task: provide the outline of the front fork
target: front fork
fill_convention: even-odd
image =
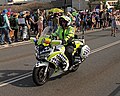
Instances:
[[[35,67],[45,67],[44,77],[46,75],[48,70],[49,64],[50,63],[46,62],[38,61],[37,63],[36,61]]]

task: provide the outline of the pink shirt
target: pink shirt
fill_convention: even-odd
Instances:
[[[38,25],[38,29],[42,29],[43,31],[43,19],[41,20],[39,19],[37,23]]]

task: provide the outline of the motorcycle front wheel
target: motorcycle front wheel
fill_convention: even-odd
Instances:
[[[34,67],[32,76],[34,83],[38,86],[40,86],[46,83],[48,79],[48,71],[45,76],[45,73],[44,75],[46,67],[44,66],[41,67]]]

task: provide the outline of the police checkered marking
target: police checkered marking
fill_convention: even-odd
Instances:
[[[90,49],[88,45],[86,45],[82,47],[80,56],[82,57],[80,58],[87,58],[90,53]]]

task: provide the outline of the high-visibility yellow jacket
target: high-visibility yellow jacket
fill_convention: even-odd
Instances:
[[[58,38],[61,40],[65,40],[67,42],[68,39],[72,37],[73,38],[74,37],[74,33],[75,31],[74,27],[70,26],[66,27],[66,29],[64,29],[60,26],[59,26],[55,33],[51,34],[54,36],[60,37]]]

